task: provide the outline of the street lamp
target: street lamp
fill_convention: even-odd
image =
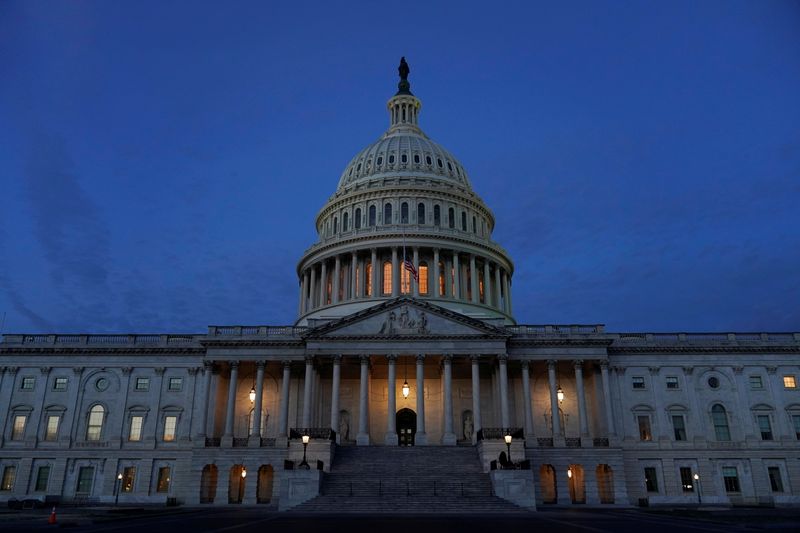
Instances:
[[[115,488],[115,506],[119,505],[118,504],[119,494],[121,486],[123,475],[122,473],[118,473],[116,477]]]
[[[307,462],[306,455],[307,448],[310,438],[307,434],[302,436],[303,450],[303,458],[299,466],[299,467],[307,470],[311,468],[310,467]]]
[[[509,433],[504,436],[504,439],[507,446],[507,450],[508,460],[509,463],[512,463],[510,452],[511,443],[512,441],[512,437],[510,433]]]
[[[702,504],[701,495],[700,477],[698,473],[693,474],[693,478],[695,481],[695,485],[697,489],[698,500],[698,504],[701,505]]]
[[[573,473],[571,467],[569,467],[567,472],[568,478],[572,479],[571,478],[573,477]]]
[[[246,478],[247,474],[246,468],[243,465],[240,476],[241,474],[242,479]]]

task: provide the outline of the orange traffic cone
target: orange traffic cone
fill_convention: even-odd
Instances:
[[[51,513],[48,520],[48,524],[57,524],[55,505],[52,509]]]

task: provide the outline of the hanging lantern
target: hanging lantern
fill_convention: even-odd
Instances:
[[[407,381],[407,379],[402,386],[402,393],[403,397],[407,399],[409,397],[410,391],[410,387]]]
[[[561,403],[562,403],[564,399],[565,395],[563,389],[559,386],[558,385],[557,392],[557,398],[560,404]]]
[[[254,387],[250,389],[249,395],[249,399],[251,403],[254,403],[254,401],[256,397],[256,392]]]

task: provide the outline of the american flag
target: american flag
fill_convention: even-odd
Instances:
[[[403,266],[405,270],[409,271],[411,275],[415,281],[419,282],[418,272],[414,265],[412,261],[408,259],[404,259]]]

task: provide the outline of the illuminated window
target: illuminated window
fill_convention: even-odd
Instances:
[[[481,302],[485,303],[484,285],[484,281],[483,277],[479,277],[478,279],[479,291],[479,298]]]
[[[60,415],[48,415],[45,436],[45,441],[56,441],[58,437],[58,432],[60,421]]]
[[[156,488],[156,492],[161,493],[165,493],[169,491],[170,479],[170,467],[160,467],[158,471],[157,484]]]
[[[26,415],[15,415],[12,430],[11,440],[24,440],[25,432],[27,417]]]
[[[425,218],[425,204],[423,203],[419,203],[417,207],[417,224],[423,225],[426,223]]]
[[[5,466],[3,471],[2,482],[0,482],[0,490],[5,491],[10,491],[13,489],[16,475],[16,466],[9,466]]]
[[[439,205],[435,205],[434,208],[434,225],[437,226],[437,227],[441,225],[441,210]]]
[[[712,408],[712,420],[715,432],[716,441],[729,441],[731,440],[727,416],[725,408],[719,404],[715,404]]]
[[[409,212],[408,203],[404,201],[401,205],[401,223],[404,224],[408,224],[409,222]]]
[[[784,387],[787,389],[795,389],[796,387],[796,383],[795,376],[793,375],[784,375],[783,378]]]
[[[640,438],[641,441],[652,441],[652,436],[650,420],[649,415],[638,415],[637,418],[638,425]]]
[[[332,278],[333,272],[327,272],[326,283],[326,289],[325,293],[326,295],[326,299],[325,304],[330,304],[332,296]]]
[[[137,442],[141,440],[141,436],[143,423],[143,416],[137,415],[131,417],[131,420],[129,436],[129,441]]]
[[[372,296],[372,263],[365,263],[365,280],[366,296]]]
[[[354,292],[356,298],[360,295],[361,279],[360,281],[361,270],[360,266],[356,263],[355,268],[355,288],[354,286],[355,291]]]
[[[361,209],[357,208],[355,211],[354,221],[354,225],[355,229],[360,229],[361,227]]]
[[[428,268],[427,264],[423,262],[424,263],[420,263],[418,270],[419,280],[419,290],[420,294],[428,294]]]
[[[453,209],[452,207],[448,209],[448,227],[452,229],[456,228],[455,227],[455,214],[454,207]]]
[[[439,296],[444,296],[446,287],[445,283],[445,268],[444,263],[440,261],[439,264],[439,278],[438,282],[439,288]]]
[[[392,263],[388,261],[383,263],[383,295],[390,295],[392,292]]]
[[[401,268],[401,284],[400,288],[402,294],[410,294],[410,272],[405,268]]]
[[[164,420],[164,429],[163,440],[167,442],[174,441],[176,436],[177,416],[166,416]]]
[[[123,492],[132,492],[134,488],[134,484],[136,469],[135,467],[125,467],[123,470],[120,490]]]
[[[376,207],[373,205],[369,207],[368,216],[368,226],[375,226],[376,224]]]
[[[89,415],[87,429],[87,441],[99,441],[101,436],[104,418],[104,408],[100,405],[96,405],[91,408]]]
[[[386,203],[384,207],[384,217],[383,221],[384,225],[388,225],[391,224],[392,220],[392,206],[390,203]]]

